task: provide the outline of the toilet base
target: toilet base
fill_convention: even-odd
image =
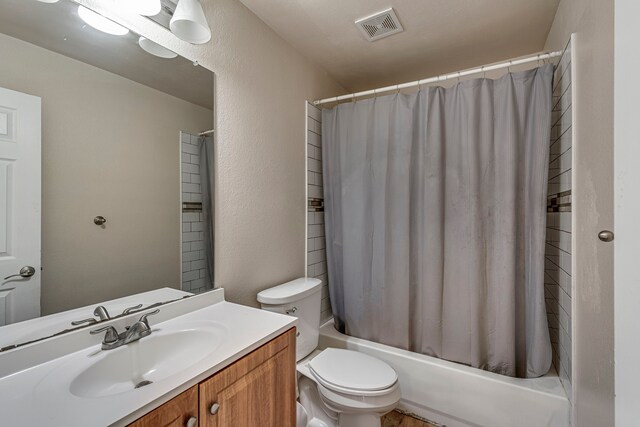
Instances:
[[[308,420],[307,427],[381,427],[381,421],[382,413],[362,412],[348,413],[350,412],[338,412],[333,410],[323,403],[316,382],[302,375],[298,377],[299,399],[307,414]]]
[[[339,415],[338,427],[381,427],[381,417],[376,414],[350,414],[344,413]]]

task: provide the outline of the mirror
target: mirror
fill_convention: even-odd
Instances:
[[[120,35],[101,32],[88,23],[96,17],[73,1],[0,0],[0,212],[0,279],[0,313],[0,348],[6,348],[100,321],[105,315],[93,310],[100,304],[105,306],[111,318],[132,307],[136,310],[213,288],[211,191],[212,185],[213,73],[121,27],[109,28]]]

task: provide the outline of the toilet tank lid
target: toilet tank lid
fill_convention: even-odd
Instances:
[[[299,278],[292,281],[264,290],[257,294],[257,301],[264,304],[285,304],[300,300],[305,297],[319,291],[321,287],[322,282],[320,279],[312,278]]]

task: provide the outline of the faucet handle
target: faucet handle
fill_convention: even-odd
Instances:
[[[88,318],[86,319],[74,321],[71,322],[71,325],[74,326],[82,325],[82,324],[86,323],[90,324],[97,323],[97,320],[94,318]]]
[[[100,305],[95,308],[95,309],[93,313],[95,317],[96,316],[102,321],[111,319],[111,318],[105,306]]]
[[[112,326],[106,326],[95,330],[91,330],[90,333],[92,335],[98,334],[102,332],[106,331],[105,338],[104,336],[103,343],[107,344],[111,344],[117,342],[119,338],[117,330]]]
[[[149,323],[148,322],[147,317],[158,314],[160,311],[161,310],[157,309],[153,311],[145,314],[140,317],[139,322],[143,322],[144,323],[149,327]]]
[[[127,315],[141,308],[142,308],[143,304],[139,304],[134,306],[126,308],[122,313],[122,315]]]

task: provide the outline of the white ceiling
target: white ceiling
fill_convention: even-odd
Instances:
[[[322,66],[347,89],[357,91],[404,82],[490,63],[542,50],[560,0],[267,0],[240,0],[251,10],[282,37],[306,56]],[[390,7],[394,8],[405,31],[374,42],[367,42],[354,24],[355,20]]]

